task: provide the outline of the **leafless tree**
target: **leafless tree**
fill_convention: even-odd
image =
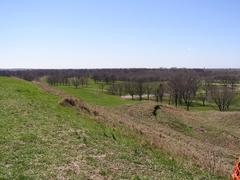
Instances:
[[[71,80],[72,85],[76,88],[78,88],[80,85],[80,79],[77,77],[73,77]]]
[[[235,88],[237,83],[238,83],[239,80],[238,79],[236,76],[228,76],[228,83],[229,83],[232,90],[233,92]]]
[[[173,97],[175,105],[176,107],[178,104],[182,105],[184,100],[185,105],[187,106],[187,110],[189,110],[189,106],[190,107],[195,96],[198,88],[198,82],[199,84],[198,75],[193,71],[189,70],[185,70],[183,71],[178,73],[171,77],[168,83],[170,90],[171,96]]]
[[[161,82],[158,87],[155,89],[155,93],[156,101],[159,102],[159,101],[162,102],[163,101],[164,91],[164,86]]]
[[[211,96],[214,101],[218,107],[220,111],[228,111],[231,104],[234,98],[235,94],[235,92],[231,90],[232,89],[226,86],[214,85],[211,88]]]
[[[87,86],[88,84],[88,77],[84,76],[81,76],[79,79],[82,86]]]
[[[150,99],[150,95],[153,91],[153,85],[151,83],[147,82],[145,83],[144,84],[144,89],[147,95],[147,96],[148,101]]]
[[[212,80],[208,78],[204,78],[206,79],[202,79],[201,82],[200,86],[201,90],[198,94],[198,98],[202,101],[202,105],[205,106],[206,102],[207,101],[209,97],[209,93],[210,87],[212,83]]]
[[[126,93],[128,93],[132,98],[133,101],[134,97],[134,96],[136,92],[136,83],[131,81],[129,81],[125,83],[125,89]]]
[[[190,107],[198,89],[199,85],[199,79],[197,75],[195,73],[191,72],[188,72],[184,73],[183,77],[184,79],[182,89],[183,87],[182,91],[182,95],[184,102],[187,107],[187,110],[189,110],[189,106]]]
[[[108,88],[109,89],[107,89],[109,93],[113,95],[117,95],[122,96],[125,90],[125,84],[121,83],[115,83],[111,82],[111,85],[109,81],[109,83],[110,84]]]
[[[125,89],[124,88],[124,84],[122,83],[117,83],[116,86],[116,90],[118,95],[121,96],[123,95],[121,94],[123,94]]]
[[[116,95],[116,92],[115,83],[113,83],[107,88],[109,89],[107,89],[109,94],[114,95]]]
[[[204,92],[200,92],[198,95],[198,99],[202,101],[202,106],[205,106],[207,99],[206,93]]]
[[[106,82],[99,82],[99,87],[103,93],[106,83],[105,85],[105,83]]]
[[[139,97],[140,102],[142,99],[142,95],[144,94],[144,90],[143,81],[142,80],[138,80],[136,83],[136,93]]]
[[[170,89],[170,93],[176,106],[178,105],[178,101],[180,96],[180,93],[182,82],[183,81],[181,75],[179,74],[174,74],[176,75],[172,75],[169,80],[168,83],[168,85]]]

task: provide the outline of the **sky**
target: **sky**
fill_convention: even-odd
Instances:
[[[240,0],[0,0],[0,68],[96,68],[157,68],[164,67],[168,68],[172,67],[199,68],[240,68]]]

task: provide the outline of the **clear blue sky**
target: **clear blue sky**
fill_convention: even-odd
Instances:
[[[97,68],[152,67],[156,68],[163,67],[181,67],[240,68],[240,0],[0,0],[0,68]]]

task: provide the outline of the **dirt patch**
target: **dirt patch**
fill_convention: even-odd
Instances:
[[[63,106],[68,106],[75,107],[81,111],[85,112],[86,113],[91,115],[98,116],[99,114],[100,113],[95,110],[92,110],[92,108],[83,102],[78,99],[74,97],[66,97],[64,98],[58,103]]]
[[[63,106],[76,106],[77,102],[77,100],[70,97],[69,98],[65,98],[61,100],[59,104]]]
[[[161,109],[160,105],[156,105],[154,108],[153,112],[151,113],[155,116],[157,116],[157,111]]]
[[[65,93],[65,92],[50,86],[46,83],[37,81],[33,81],[33,83],[37,85],[41,89],[46,92],[52,94],[57,95],[55,96],[66,97],[69,95]]]

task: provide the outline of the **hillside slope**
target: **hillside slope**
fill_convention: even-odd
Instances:
[[[106,177],[116,179],[144,178],[157,179],[218,179],[195,167],[183,167],[169,156],[151,147],[145,142],[130,132],[123,132],[117,128],[113,129],[95,121],[89,117],[82,114],[76,109],[59,105],[60,97],[44,92],[32,83],[11,78],[6,78],[0,77],[0,178],[11,179],[47,179],[51,178],[56,179],[87,179],[103,179]]]
[[[120,99],[122,106],[111,106],[111,97],[105,93],[101,95],[108,97],[109,104],[107,104],[103,107],[98,106],[97,98],[88,99],[88,102],[96,105],[99,112],[103,115],[104,119],[102,121],[113,126],[124,124],[130,129],[137,131],[139,135],[145,138],[148,142],[162,150],[176,157],[181,157],[187,160],[187,164],[195,163],[213,173],[228,176],[232,171],[234,162],[239,155],[240,143],[239,125],[240,113],[237,111],[225,112],[213,111],[199,111],[195,110],[189,112],[182,108],[177,108],[173,106],[165,104],[166,103],[161,104],[161,110],[159,110],[156,117],[153,116],[152,112],[157,103],[153,101],[132,101],[135,103],[129,105],[128,101],[124,101],[117,96],[115,96],[115,100]],[[82,99],[86,99],[82,91],[87,89],[84,87],[77,89],[71,86],[65,86],[63,89],[61,86],[59,92],[64,92]],[[92,88],[87,91],[88,95],[99,90],[90,85],[88,85]],[[50,87],[56,90],[56,87]]]

